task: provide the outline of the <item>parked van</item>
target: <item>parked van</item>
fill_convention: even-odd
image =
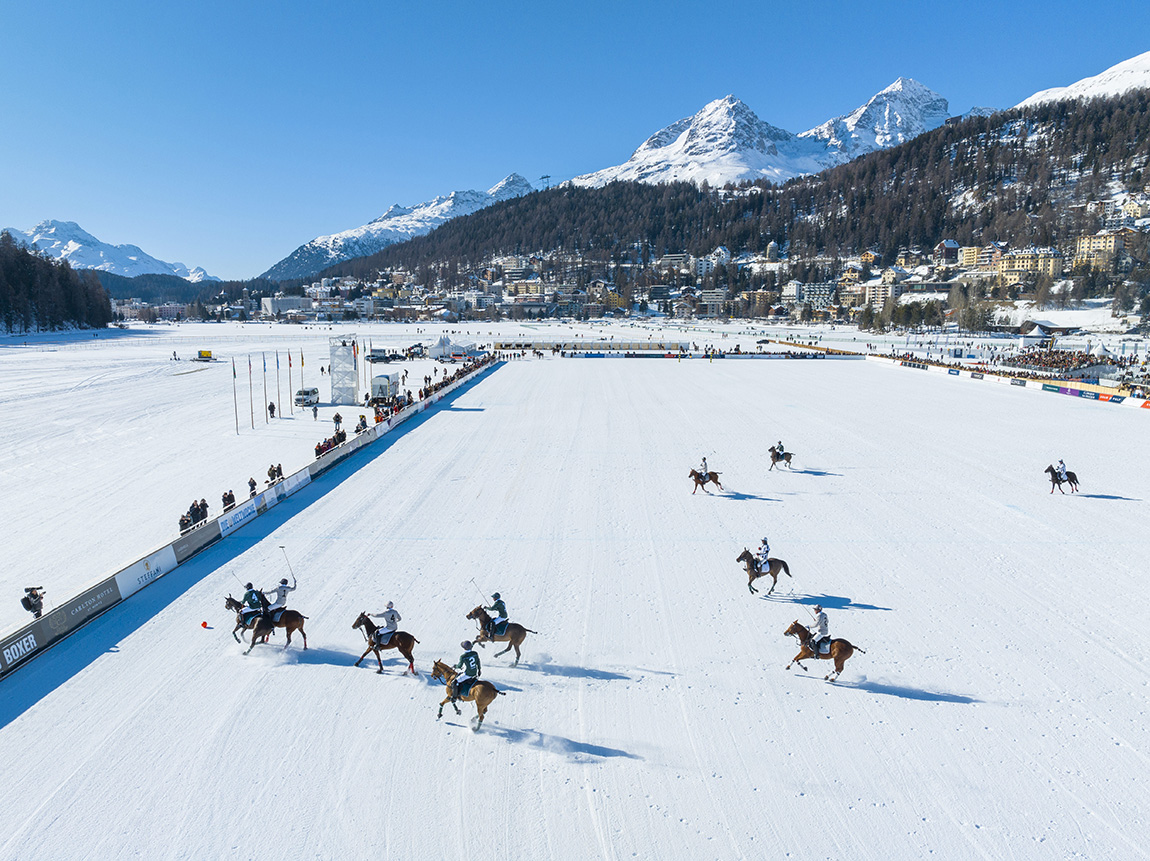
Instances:
[[[295,405],[300,406],[308,406],[317,405],[320,401],[318,388],[303,388],[296,392],[294,400]]]

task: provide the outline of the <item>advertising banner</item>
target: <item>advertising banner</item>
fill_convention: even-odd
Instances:
[[[258,514],[262,514],[277,504],[279,500],[274,488],[258,493],[254,500]]]
[[[106,580],[55,608],[41,618],[0,642],[0,674],[5,673],[100,613],[120,602],[121,598],[114,577]]]
[[[1021,379],[1013,378],[1009,381],[1011,385],[1024,387],[1027,385],[1027,381]]]
[[[1097,400],[1099,397],[1098,393],[1091,391],[1087,390],[1083,390],[1079,393],[1081,398]]]
[[[984,374],[980,372],[971,372],[971,379],[984,379]]]
[[[229,535],[237,529],[248,520],[257,516],[257,509],[254,497],[244,502],[218,518],[218,523],[222,536]]]
[[[1060,392],[1060,387],[1051,384],[1043,383],[1042,386],[1042,391]]]
[[[1077,396],[1081,394],[1079,390],[1074,388],[1065,387],[1061,387],[1057,390],[1061,393],[1066,395]]]
[[[960,374],[959,370],[957,369],[948,369],[948,374],[950,375],[959,376]]]
[[[310,484],[311,478],[311,473],[307,470],[302,470],[287,477],[279,486],[284,490],[284,495],[291,495],[306,485]]]
[[[115,580],[121,599],[126,598],[155,579],[174,569],[178,565],[173,546],[169,545],[132,564],[115,575]]]
[[[193,555],[222,537],[218,521],[213,520],[195,529],[187,535],[180,538],[171,545],[175,553],[177,562],[181,563]]]

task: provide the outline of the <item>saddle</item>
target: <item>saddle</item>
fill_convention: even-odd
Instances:
[[[373,637],[376,643],[380,646],[386,646],[395,632],[393,631],[386,631],[378,630],[374,633]]]
[[[460,698],[466,697],[469,693],[473,686],[477,683],[478,679],[463,679],[458,682],[456,688],[456,696]]]
[[[504,635],[509,624],[509,621],[504,621],[491,627],[491,636],[495,637]]]
[[[819,642],[819,643],[812,647],[817,654],[826,655],[830,653],[831,641],[830,639],[826,639]]]

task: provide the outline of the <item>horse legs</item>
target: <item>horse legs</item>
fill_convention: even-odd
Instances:
[[[359,667],[362,661],[371,650],[372,652],[372,647],[369,645],[368,647],[358,660],[354,664],[355,667]]]
[[[748,583],[749,590],[752,594],[757,593],[758,590],[753,587],[753,577],[751,577]]]
[[[502,655],[506,653],[512,649],[514,643],[509,643],[509,645],[503,650],[494,654],[493,657],[497,657]]]

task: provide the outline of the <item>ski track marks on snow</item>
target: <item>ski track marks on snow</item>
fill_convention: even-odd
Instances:
[[[508,362],[446,405],[225,540],[4,680],[0,747],[6,760],[0,857],[250,858],[262,854],[250,822],[279,823],[276,841],[303,857],[456,858],[498,850],[515,858],[958,858],[1145,857],[1148,673],[1129,635],[1146,628],[1139,564],[1149,494],[1131,455],[1147,431],[1142,413],[859,362],[547,360]],[[4,594],[15,594],[37,559],[45,580],[58,565],[82,568],[76,586],[130,559],[125,542],[166,539],[187,497],[237,490],[264,460],[302,467],[336,409],[234,433],[229,362],[189,375],[158,342],[0,358],[10,424],[3,462],[13,545],[5,551]],[[477,733],[472,702],[434,718],[445,689],[428,678],[435,657],[453,662],[475,627],[463,615],[498,589],[528,634],[518,668],[498,643],[481,650],[484,677],[503,690]],[[286,574],[282,544],[301,583],[288,604],[306,613],[309,650],[282,650],[283,632],[243,657],[222,600],[248,578],[267,586]],[[783,670],[798,646],[781,631],[818,601],[828,608],[832,633],[860,646],[835,685],[824,682],[829,660]],[[393,649],[379,676],[351,621],[394,600],[415,645],[416,678]],[[790,568],[773,595],[750,595],[736,555],[765,535]],[[1092,495],[1052,496],[1041,468],[1065,456]],[[693,494],[687,472],[705,454],[727,490]],[[796,454],[794,470],[768,471],[767,447],[781,437]],[[261,349],[234,336],[229,348],[242,356]]]

